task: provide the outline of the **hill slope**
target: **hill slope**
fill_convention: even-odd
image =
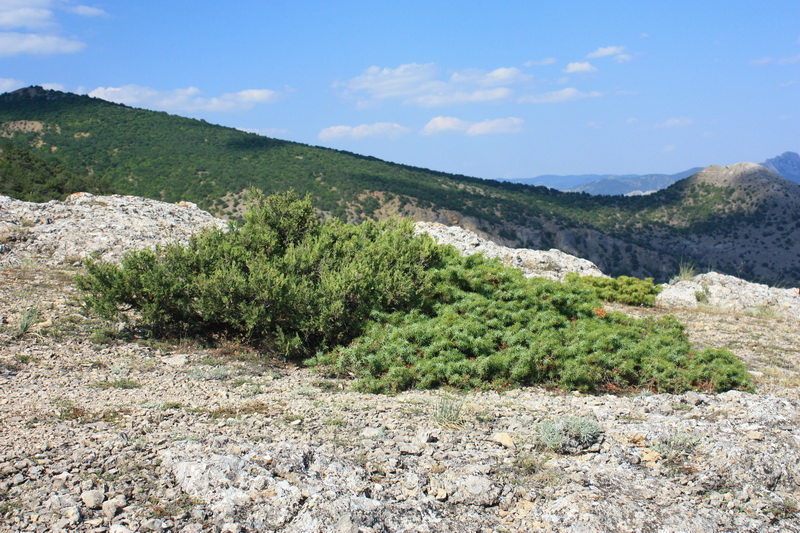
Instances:
[[[33,87],[0,96],[0,137],[72,175],[95,179],[99,176],[111,191],[169,201],[190,200],[217,214],[236,214],[246,188],[253,185],[271,193],[291,188],[310,196],[321,212],[353,221],[399,214],[419,220],[463,226],[506,245],[540,249],[555,248],[592,261],[605,272],[667,279],[677,271],[680,260],[694,261],[740,277],[795,282],[800,280],[800,243],[792,240],[800,222],[796,211],[786,211],[779,196],[742,196],[739,184],[680,182],[654,195],[639,198],[599,197],[454,175],[385,162],[369,157],[268,138],[187,118],[133,108],[93,98]],[[772,194],[798,196],[795,189],[775,189]]]

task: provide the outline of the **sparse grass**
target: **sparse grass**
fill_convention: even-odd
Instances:
[[[155,518],[162,518],[182,515],[189,512],[195,507],[204,503],[196,498],[183,494],[174,500],[168,501],[153,497],[150,501],[152,505],[152,513]]]
[[[188,375],[194,379],[201,380],[224,380],[228,378],[230,374],[229,368],[221,367],[213,367],[215,368],[208,369],[196,368],[189,370]]]
[[[95,387],[105,390],[113,388],[116,389],[133,389],[141,387],[141,384],[132,379],[126,378],[121,378],[111,381],[99,381],[95,383]]]
[[[462,420],[462,413],[465,402],[463,398],[459,398],[448,395],[444,395],[439,397],[434,406],[433,419],[439,424],[446,427],[456,427],[460,425]]]
[[[544,454],[533,452],[522,452],[514,458],[513,465],[527,475],[534,475],[542,473],[545,470],[547,462],[552,458],[549,454]]]
[[[268,414],[273,409],[270,405],[264,402],[257,401],[242,405],[238,405],[221,407],[211,410],[206,411],[212,419],[233,418],[237,418],[241,416],[255,414]]]
[[[569,416],[555,421],[544,421],[538,425],[536,437],[536,443],[538,448],[552,452],[561,453],[576,453],[587,449],[599,440],[602,430],[597,422],[591,419],[584,417]]]
[[[707,286],[703,286],[703,290],[695,291],[694,295],[698,303],[703,304],[708,304],[710,294]]]
[[[83,421],[88,417],[89,413],[86,409],[75,404],[72,400],[66,399],[61,399],[53,401],[57,410],[56,419],[64,421],[68,421],[72,420]]]
[[[782,501],[777,503],[766,509],[767,513],[772,514],[772,523],[782,520],[797,518],[800,514],[800,507],[795,500],[786,498]]]
[[[687,470],[686,462],[695,452],[698,446],[702,441],[702,437],[681,431],[674,431],[662,437],[653,445],[653,449],[658,452],[665,464],[673,475],[681,473]]]
[[[20,338],[28,332],[32,326],[36,324],[40,316],[40,313],[37,307],[30,307],[21,313],[20,320],[17,326],[17,330],[14,335],[14,338]]]
[[[314,397],[318,392],[311,387],[307,386],[302,386],[294,391],[297,396],[308,397]]]
[[[697,274],[697,269],[695,264],[691,262],[681,261],[679,265],[679,270],[677,274],[672,278],[671,282],[678,281],[689,281],[693,279]]]
[[[90,336],[90,340],[92,343],[102,345],[111,344],[117,341],[118,337],[118,333],[117,329],[109,325],[102,325],[94,328]]]
[[[3,517],[4,515],[22,507],[21,502],[16,499],[10,498],[7,490],[0,490],[0,517]]]
[[[778,307],[771,305],[760,305],[752,309],[745,310],[745,314],[756,317],[760,318],[771,319],[780,318],[780,310]]]

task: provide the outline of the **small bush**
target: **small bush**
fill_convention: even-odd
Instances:
[[[568,273],[565,281],[568,283],[588,286],[593,290],[598,298],[607,302],[618,302],[628,305],[652,307],[655,303],[655,298],[662,290],[663,286],[655,284],[653,278],[639,279],[634,277],[622,276],[615,278],[606,278],[595,276],[581,276],[576,273]]]
[[[595,420],[583,417],[570,416],[559,420],[555,422],[551,421],[542,422],[537,428],[536,442],[537,446],[545,450],[560,453],[578,453],[589,448],[599,440],[602,430]]]
[[[176,245],[127,253],[120,266],[93,260],[86,261],[87,274],[76,278],[87,306],[106,319],[130,318],[127,311],[135,311],[139,323],[158,335],[202,336],[221,339],[240,339],[278,355],[300,358],[317,350],[349,342],[360,333],[372,312],[406,310],[416,305],[430,284],[429,268],[439,262],[439,250],[429,237],[414,237],[411,221],[366,222],[356,227],[334,219],[320,224],[309,199],[301,199],[292,192],[268,197],[253,192],[252,205],[241,226],[231,225],[230,231],[207,230],[192,239],[187,247]]]

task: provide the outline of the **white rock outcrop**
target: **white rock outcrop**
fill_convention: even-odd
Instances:
[[[187,242],[191,235],[206,227],[226,228],[226,222],[216,218],[189,202],[172,204],[144,198],[118,195],[108,196],[97,196],[87,193],[74,193],[63,202],[55,201],[40,204],[20,201],[0,195],[0,242],[4,243],[4,253],[0,254],[0,264],[19,261],[26,255],[38,255],[53,264],[73,263],[96,252],[103,260],[119,260],[126,251],[147,246],[165,245],[177,242]]]
[[[790,319],[800,319],[800,291],[796,288],[776,288],[761,284],[749,282],[736,277],[715,272],[709,272],[695,276],[690,280],[677,281],[666,285],[663,291],[656,297],[656,305],[660,307],[693,309],[703,307],[745,313],[781,316]]]
[[[453,245],[463,255],[471,255],[477,253],[482,253],[488,257],[501,259],[505,265],[519,268],[525,273],[526,277],[543,277],[555,280],[563,280],[568,272],[575,272],[584,275],[607,277],[595,264],[590,261],[573,256],[556,249],[544,250],[519,249],[502,246],[481,238],[471,231],[455,226],[446,226],[438,223],[416,222],[416,233],[428,233],[437,243]]]

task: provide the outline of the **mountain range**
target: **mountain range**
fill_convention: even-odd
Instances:
[[[355,222],[369,218],[381,219],[396,215],[465,227],[504,245],[540,249],[555,248],[592,261],[605,272],[666,280],[677,272],[681,263],[690,262],[747,279],[796,284],[800,277],[800,186],[755,163],[706,168],[650,195],[631,197],[565,193],[547,187],[480,179],[390,163],[371,157],[275,139],[182,117],[125,106],[85,96],[31,87],[0,95],[0,194],[39,201],[68,194],[74,187],[148,197],[173,202],[187,199],[220,216],[236,216],[244,210],[247,187],[256,187],[270,193],[291,189],[309,195],[321,214]]]
[[[637,195],[648,194],[665,188],[700,171],[703,167],[697,167],[673,174],[618,175],[610,174],[556,175],[543,175],[532,178],[524,178],[506,181],[523,184],[545,186],[565,192],[584,192],[595,195]],[[800,183],[800,155],[794,152],[785,152],[760,164],[788,180]]]

